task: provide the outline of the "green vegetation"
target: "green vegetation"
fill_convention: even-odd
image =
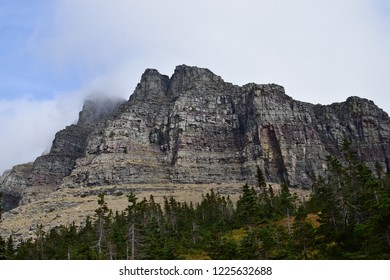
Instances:
[[[35,239],[19,242],[15,249],[12,235],[7,241],[0,239],[0,259],[390,259],[390,176],[386,175],[378,163],[374,173],[360,161],[358,161],[348,142],[345,141],[343,158],[328,157],[328,177],[314,179],[312,197],[307,201],[300,201],[291,194],[287,184],[282,184],[281,189],[277,192],[267,185],[260,169],[256,170],[258,181],[255,187],[244,184],[241,195],[235,205],[229,198],[213,191],[204,195],[198,204],[177,202],[174,198],[165,198],[161,205],[155,202],[153,196],[139,200],[133,193],[127,194],[128,206],[124,211],[113,213],[106,205],[103,194],[99,194],[95,217],[87,219],[83,226],[62,226],[45,233],[40,225],[36,228]]]

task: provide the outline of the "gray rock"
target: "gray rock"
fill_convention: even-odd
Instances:
[[[4,211],[8,211],[18,206],[20,200],[22,196],[24,190],[28,185],[28,178],[31,173],[33,165],[32,163],[26,163],[28,164],[16,165],[10,170],[5,171],[3,175],[0,178],[0,191],[2,194],[2,204]]]
[[[11,170],[4,173],[0,180],[0,190],[3,194],[3,204],[6,211],[18,206],[23,201],[27,202],[30,201],[29,195],[37,195],[37,191],[47,192],[48,191],[54,191],[61,183],[64,177],[68,176],[74,168],[76,159],[83,156],[87,143],[87,139],[92,130],[99,124],[103,123],[107,118],[111,117],[114,110],[124,101],[117,98],[110,98],[102,96],[91,96],[86,99],[77,124],[71,125],[56,133],[50,152],[37,158],[33,163],[17,166]]]
[[[171,78],[151,69],[146,70],[128,102],[111,102],[88,100],[80,114],[78,123],[57,133],[49,154],[38,158],[29,170],[17,177],[22,183],[19,190],[6,173],[2,178],[2,189],[13,190],[21,197],[23,193],[20,188],[39,187],[52,191],[58,188],[73,188],[95,186],[133,184],[166,184],[254,183],[256,179],[256,169],[259,165],[269,182],[288,182],[290,186],[309,188],[312,181],[312,176],[326,175],[326,158],[328,154],[341,155],[341,143],[343,139],[349,140],[361,159],[365,160],[372,169],[377,161],[390,173],[390,117],[371,101],[356,97],[348,98],[345,102],[324,106],[297,101],[286,95],[283,87],[275,84],[260,85],[251,83],[241,87],[228,83],[207,69],[182,65],[177,67]]]
[[[257,166],[261,167],[270,182],[287,181],[291,186],[310,187],[312,175],[324,175],[326,168],[326,155],[331,154],[340,155],[342,139],[347,138],[359,152],[359,156],[372,167],[377,160],[388,170],[390,120],[388,115],[368,100],[352,97],[345,102],[328,106],[314,105],[294,100],[285,94],[283,87],[273,84],[262,85],[250,84],[240,87],[225,82],[219,77],[206,69],[184,66],[178,66],[170,79],[154,70],[146,70],[129,102],[117,111],[114,118],[110,120],[99,130],[95,130],[87,145],[85,157],[78,159],[75,169],[63,182],[62,187],[97,185],[143,183],[193,183],[206,184],[218,182],[255,182],[255,171]]]

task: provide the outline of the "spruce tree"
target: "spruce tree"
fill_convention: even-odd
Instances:
[[[296,213],[293,225],[293,236],[292,240],[294,248],[297,253],[297,257],[301,259],[307,259],[312,258],[311,253],[313,245],[315,238],[315,232],[312,224],[306,221],[308,214],[305,208],[302,204],[298,209]]]
[[[45,233],[44,228],[42,224],[39,224],[37,227],[35,232],[36,236],[35,245],[36,243],[36,259],[41,260],[45,259],[44,245],[45,237]]]
[[[0,235],[0,260],[5,260],[6,258],[6,243]]]
[[[278,210],[279,216],[280,217],[284,217],[288,220],[287,221],[288,232],[291,233],[291,216],[294,214],[296,202],[296,197],[291,194],[289,189],[286,183],[281,184],[281,191],[279,196],[277,197],[276,202],[276,209]]]
[[[104,193],[99,193],[98,198],[98,207],[95,211],[97,219],[96,224],[97,222],[97,231],[98,239],[97,244],[98,254],[100,258],[103,258],[103,249],[104,245],[107,245],[107,232],[106,234],[107,229],[106,226],[109,218],[108,218],[107,214],[109,211],[107,204],[104,199]]]
[[[127,195],[127,196],[129,204],[126,209],[128,221],[128,225],[127,227],[128,231],[127,236],[127,259],[135,260],[136,256],[136,246],[139,245],[140,239],[139,241],[139,236],[137,232],[138,230],[137,226],[138,222],[138,211],[138,207],[137,198],[134,193],[131,193]]]
[[[259,166],[257,168],[257,185],[259,189],[259,205],[260,209],[259,210],[262,217],[262,218],[269,219],[273,217],[274,216],[273,201],[274,195],[272,191],[272,187],[267,188],[267,184],[266,184],[264,175]]]
[[[6,243],[5,247],[6,251],[6,259],[10,259],[8,260],[14,259],[15,251],[13,238],[12,233],[7,240]]]
[[[236,221],[238,225],[247,225],[259,222],[260,220],[260,208],[258,202],[258,196],[254,188],[249,186],[248,184],[245,184],[242,189],[242,194],[239,198],[237,202],[236,213],[235,211],[236,217]]]
[[[262,193],[263,192],[265,191],[267,186],[264,175],[259,166],[257,166],[257,182],[258,186]]]

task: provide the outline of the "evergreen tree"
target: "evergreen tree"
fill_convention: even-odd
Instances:
[[[255,231],[260,246],[259,247],[259,259],[266,259],[266,260],[275,258],[274,257],[275,250],[277,243],[276,236],[274,233],[274,228],[269,225],[268,224],[267,226],[260,228]]]
[[[314,244],[315,236],[315,232],[312,224],[306,221],[307,217],[307,212],[304,206],[301,205],[298,209],[294,219],[293,228],[293,235],[292,242],[298,258],[303,259],[309,259],[313,257],[312,254]]]
[[[267,184],[266,184],[264,175],[259,166],[257,168],[257,182],[259,190],[259,204],[260,210],[259,208],[260,214],[261,216],[266,219],[272,219],[274,216],[274,209],[273,204],[274,194],[271,186],[270,185],[267,189]]]
[[[258,236],[258,230],[259,229],[255,228],[253,229],[247,230],[247,234],[244,236],[240,242],[240,253],[239,255],[241,259],[251,260],[254,259],[262,259],[261,252],[261,247],[260,242]]]
[[[324,258],[351,259],[372,258],[385,258],[390,255],[390,238],[388,242],[386,229],[390,222],[389,210],[390,200],[386,201],[388,190],[385,179],[378,164],[376,168],[377,177],[372,172],[363,162],[356,159],[356,155],[348,142],[343,141],[343,162],[334,157],[328,156],[329,175],[328,179],[315,182],[314,190],[311,207],[316,203],[320,225],[316,231],[319,250],[319,257]]]
[[[13,258],[14,260],[15,251],[14,247],[14,243],[12,233],[7,240],[5,248],[6,250],[6,259],[12,260]]]
[[[16,250],[15,259],[20,260],[33,260],[35,259],[34,256],[32,248],[33,248],[32,240],[31,238],[25,241],[23,240],[19,243],[17,248]]]
[[[257,180],[258,188],[259,188],[261,192],[265,192],[267,187],[267,186],[264,175],[259,166],[257,166]]]
[[[109,217],[107,214],[109,211],[107,204],[104,199],[104,193],[99,193],[98,198],[98,207],[95,211],[97,219],[96,224],[97,222],[97,231],[98,239],[96,247],[97,245],[98,254],[100,258],[103,258],[103,250],[105,246],[107,248],[108,241],[107,238],[107,224],[109,224]]]
[[[198,206],[196,211],[198,216],[199,222],[202,227],[206,227],[211,230],[215,230],[222,231],[229,227],[231,221],[233,217],[233,204],[229,197],[227,199],[219,193],[214,192],[212,188],[210,192],[205,194],[207,195],[202,196],[202,200]]]
[[[45,259],[44,248],[44,243],[45,233],[43,229],[43,225],[41,224],[39,224],[36,229],[35,233],[36,235],[36,239],[35,243],[36,247],[36,259],[41,260]]]
[[[381,259],[390,259],[390,182],[389,178],[385,178],[383,185],[378,191],[378,202],[372,205],[371,211],[371,215],[368,217],[366,222],[358,225],[355,231],[360,239],[363,240],[362,247],[362,253],[359,254],[360,257],[365,257],[370,256],[370,258]]]
[[[292,195],[291,194],[289,189],[286,183],[281,184],[281,189],[280,194],[275,201],[275,207],[279,217],[285,217],[287,221],[288,232],[291,233],[291,216],[294,215],[296,202],[296,197]]]
[[[109,239],[111,240],[111,244],[112,258],[115,259],[127,259],[127,234],[128,232],[127,219],[125,212],[120,212],[116,211],[109,231]]]
[[[78,231],[75,240],[72,241],[75,243],[71,248],[71,259],[80,260],[95,260],[100,258],[103,256],[99,256],[96,250],[97,240],[97,232],[98,234],[97,225],[97,221],[94,224],[88,215],[85,222],[85,224]],[[72,229],[69,234],[72,235],[73,231]]]
[[[139,258],[143,258],[141,256],[142,239],[140,231],[142,230],[142,225],[145,225],[145,212],[144,212],[146,204],[146,200],[142,200],[141,202],[137,202],[138,199],[133,192],[127,195],[129,204],[126,209],[127,215],[127,230],[128,228],[127,237],[127,258],[132,260],[136,259],[138,253]]]
[[[272,188],[262,183],[260,171],[258,178],[259,192],[247,185],[243,186],[242,191],[235,208],[231,200],[212,190],[204,195],[198,204],[179,202],[172,198],[165,198],[162,206],[154,201],[153,196],[140,200],[132,193],[127,196],[129,203],[125,211],[113,213],[108,209],[103,193],[99,195],[95,222],[88,218],[79,228],[74,225],[57,227],[47,232],[43,232],[43,226],[37,226],[35,239],[21,241],[16,249],[13,245],[12,234],[6,242],[0,238],[0,258],[5,259],[170,259],[189,258],[242,259],[390,259],[390,176],[386,174],[377,165],[375,174],[362,162],[357,160],[353,152],[347,150],[340,159],[328,157],[328,177],[313,179],[313,195],[309,201],[298,203],[285,183],[279,192],[274,194]],[[343,149],[351,149],[346,142]],[[318,222],[311,221],[318,215]],[[267,215],[266,208],[272,213]]]
[[[260,208],[258,202],[258,196],[254,188],[249,186],[248,184],[245,184],[242,189],[242,194],[239,198],[237,202],[236,211],[235,213],[236,217],[236,223],[239,225],[248,225],[256,223],[260,221]]]
[[[221,236],[217,235],[215,239],[211,242],[208,248],[210,257],[213,259],[224,260],[231,260],[238,259],[239,257],[239,248],[237,243],[234,239],[229,236]]]
[[[6,256],[6,243],[0,235],[0,260],[3,260],[7,259]]]

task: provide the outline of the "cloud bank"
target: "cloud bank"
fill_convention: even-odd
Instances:
[[[247,0],[239,1],[213,1],[208,0],[188,1],[173,0],[167,1],[84,1],[71,0],[59,2],[51,35],[43,41],[43,51],[53,64],[74,71],[74,65],[86,79],[107,73],[119,68],[132,73],[141,73],[146,67],[154,67],[169,75],[176,64],[187,64],[207,67],[219,74],[227,80],[240,84],[251,82],[265,83],[274,82],[284,85],[290,94],[299,99],[314,102],[327,103],[344,100],[351,95],[359,95],[381,100],[380,91],[386,79],[386,73],[390,65],[388,25],[390,19],[381,13],[384,1],[349,0],[339,1],[317,1],[313,0],[287,1],[276,0],[260,1]],[[127,77],[128,84],[135,85],[134,77]]]

